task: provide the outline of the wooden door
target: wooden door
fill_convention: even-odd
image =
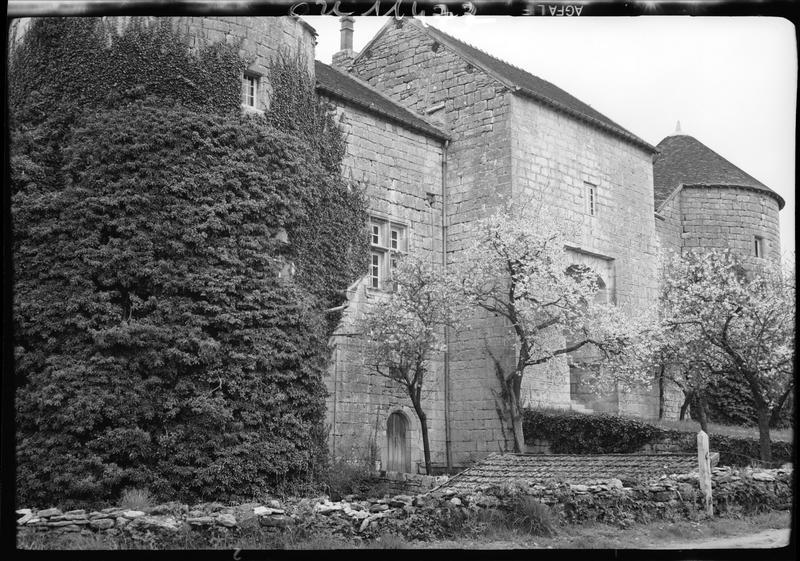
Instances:
[[[407,472],[411,472],[411,461],[409,452],[407,439],[408,429],[408,423],[404,415],[398,412],[394,412],[389,417],[387,423],[387,448],[388,454],[387,471]]]

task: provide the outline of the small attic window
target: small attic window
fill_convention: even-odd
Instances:
[[[439,49],[441,45],[440,44],[438,41],[434,41],[431,47],[431,49],[433,52],[437,52]]]

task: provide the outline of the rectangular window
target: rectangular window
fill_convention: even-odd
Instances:
[[[594,185],[585,182],[586,190],[586,212],[591,216],[595,216],[597,209],[597,187]]]
[[[406,227],[402,225],[379,218],[372,217],[370,221],[370,242],[372,250],[370,268],[370,288],[388,290],[392,288],[392,283],[387,283],[392,277],[398,262],[398,257],[406,251],[407,245]]]
[[[253,75],[245,74],[243,78],[242,104],[246,106],[255,108],[257,103],[258,85],[258,77]]]
[[[765,248],[764,239],[759,236],[755,236],[754,241],[754,253],[755,257],[763,258],[766,257],[765,252]]]
[[[374,253],[374,251],[371,255],[370,276],[370,287],[378,290],[381,286],[381,275],[382,261],[383,255],[380,253]]]

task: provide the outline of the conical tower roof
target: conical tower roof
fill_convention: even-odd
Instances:
[[[693,137],[685,134],[674,134],[663,139],[657,146],[659,152],[654,158],[654,180],[655,206],[657,210],[661,205],[679,185],[701,185],[712,187],[736,186],[762,191],[776,199],[781,209],[786,204],[782,197],[766,186]]]

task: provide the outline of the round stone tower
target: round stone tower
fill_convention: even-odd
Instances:
[[[240,45],[240,54],[248,63],[243,80],[243,105],[252,110],[261,111],[268,109],[272,90],[269,80],[269,68],[272,61],[278,56],[293,60],[299,60],[304,66],[313,82],[316,38],[316,30],[297,16],[276,17],[256,17],[210,16],[196,17],[111,16],[102,18],[111,30],[121,31],[135,19],[147,24],[159,21],[168,21],[184,36],[191,47],[196,48],[221,42]],[[21,41],[32,18],[19,18],[12,21],[9,27],[9,43],[10,49]]]
[[[675,249],[728,248],[734,250],[749,261],[757,259],[780,260],[779,211],[786,205],[781,196],[691,136],[677,133],[662,140],[657,147],[659,152],[654,159],[654,182],[656,211],[665,224],[657,224],[663,247]]]

